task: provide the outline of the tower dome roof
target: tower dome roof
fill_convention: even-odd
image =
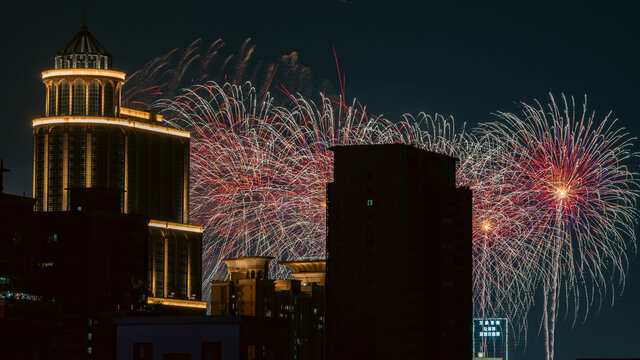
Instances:
[[[107,69],[111,69],[112,56],[88,30],[87,26],[83,24],[80,31],[73,37],[69,43],[58,52],[55,58],[55,69],[70,68],[86,68]]]
[[[81,29],[68,44],[57,53],[57,55],[76,54],[94,54],[110,56],[111,55],[88,30],[87,25],[83,25]]]

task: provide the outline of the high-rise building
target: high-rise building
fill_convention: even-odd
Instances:
[[[477,357],[481,354],[487,358],[498,358],[504,360],[509,360],[509,355],[508,341],[509,335],[509,324],[507,318],[475,318],[473,321],[473,351],[472,356]]]
[[[201,227],[188,224],[189,176],[189,133],[163,125],[161,115],[122,107],[120,94],[126,75],[113,69],[113,57],[84,26],[55,56],[53,69],[42,72],[42,79],[46,87],[45,116],[33,120],[34,149],[33,154],[33,191],[37,211],[48,212],[82,210],[82,206],[73,206],[69,192],[79,189],[107,189],[107,192],[95,191],[82,196],[101,196],[110,192],[119,197],[114,210],[125,214],[144,215],[149,218],[148,264],[149,292],[152,297],[199,300],[201,296]]]
[[[63,211],[69,209],[69,188],[112,188],[122,190],[121,208],[124,213],[146,214],[153,219],[184,223],[188,220],[189,133],[162,125],[162,117],[152,113],[130,109],[121,106],[120,93],[125,80],[125,74],[112,69],[112,57],[87,29],[84,25],[81,30],[55,57],[55,68],[42,72],[42,79],[46,87],[46,98],[45,117],[33,120],[34,146],[34,170],[33,193],[37,200],[36,209],[40,211]]]
[[[457,187],[455,181],[456,159],[400,144],[334,147],[334,181],[328,184],[327,219],[326,335],[327,359],[363,358],[374,359],[421,359],[425,358],[468,359],[472,342],[470,322],[472,315],[471,190]]]

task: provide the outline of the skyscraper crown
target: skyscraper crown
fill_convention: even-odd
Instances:
[[[87,26],[84,23],[81,29],[67,45],[58,52],[55,58],[55,69],[79,68],[108,69],[112,69],[112,56],[88,30]]]

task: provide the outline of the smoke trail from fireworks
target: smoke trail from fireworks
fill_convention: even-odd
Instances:
[[[270,89],[284,87],[294,93],[299,93],[308,97],[321,90],[329,94],[334,92],[333,87],[329,81],[321,79],[315,79],[310,68],[299,63],[299,55],[296,51],[281,56],[274,61],[265,61],[256,55],[256,46],[251,38],[247,38],[238,49],[234,49],[221,39],[217,39],[207,46],[202,39],[197,39],[185,49],[175,49],[148,62],[141,68],[128,77],[122,96],[123,102],[132,107],[146,108],[157,100],[173,98],[184,88],[210,81],[221,83],[227,82],[241,85],[248,81],[255,84],[259,99],[264,99]]]
[[[547,360],[554,359],[554,339],[560,299],[563,292],[566,307],[573,305],[574,322],[582,305],[586,316],[596,299],[600,304],[610,289],[614,300],[616,286],[623,288],[627,266],[627,250],[635,248],[634,226],[637,220],[635,205],[639,189],[635,174],[625,166],[635,154],[631,152],[632,142],[627,133],[607,116],[596,123],[594,112],[587,113],[586,98],[581,110],[576,112],[574,98],[567,99],[563,94],[560,106],[551,95],[549,105],[545,106],[536,101],[534,106],[522,103],[522,115],[500,112],[496,115],[503,121],[491,124],[485,128],[503,139],[511,161],[515,167],[508,180],[522,195],[519,203],[533,211],[531,229],[537,233],[535,246],[545,273],[542,283],[544,297],[542,327],[544,332]]]

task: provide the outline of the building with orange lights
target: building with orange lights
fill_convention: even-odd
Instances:
[[[27,231],[19,247],[0,236],[0,248],[5,245],[28,261],[23,268],[0,269],[0,281],[12,287],[22,284],[47,306],[55,304],[45,317],[25,320],[42,322],[51,330],[43,335],[43,345],[34,350],[24,345],[25,351],[40,351],[41,357],[56,359],[110,359],[115,357],[115,331],[110,318],[143,315],[205,315],[207,303],[201,302],[202,252],[202,227],[188,224],[190,133],[163,125],[161,115],[122,107],[120,96],[126,75],[114,69],[111,55],[84,26],[55,57],[53,69],[41,72],[46,91],[44,116],[33,120],[33,200],[21,200],[22,205],[30,215],[19,221]]]
[[[144,215],[149,218],[148,269],[150,295],[156,297],[189,300],[201,300],[201,227],[188,224],[189,176],[189,133],[162,124],[162,116],[153,113],[126,108],[121,105],[121,90],[126,78],[124,73],[114,70],[112,56],[84,26],[54,58],[54,69],[42,72],[42,80],[46,88],[45,115],[32,121],[34,139],[33,162],[33,191],[37,211],[45,212],[68,211],[82,211],[82,207],[72,206],[70,192],[75,189],[106,189],[118,191],[117,211],[124,214]]]
[[[274,259],[270,257],[245,257],[234,259],[224,259],[228,272],[228,281],[211,281],[211,316],[249,316],[284,320],[288,322],[289,346],[290,359],[324,359],[324,276],[326,268],[324,260],[288,261],[279,263],[291,269],[293,279],[283,280],[268,279],[269,263]],[[248,350],[250,354],[266,350],[255,346]]]

